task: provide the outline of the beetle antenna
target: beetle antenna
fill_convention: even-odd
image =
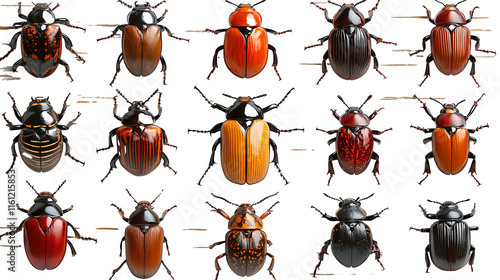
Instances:
[[[234,99],[236,100],[237,98],[227,94],[223,93],[222,95],[229,98]]]
[[[375,194],[373,192],[372,194],[364,198],[360,199],[359,198],[355,200],[359,202],[370,198]]]
[[[29,183],[30,182],[26,180],[26,182],[34,191],[38,196],[39,194],[34,187],[35,186],[33,186]]]
[[[294,88],[290,89],[289,91],[277,105],[278,108],[285,100],[292,91],[296,89]]]
[[[328,3],[341,7],[342,7],[342,5],[335,3],[329,0],[328,1]]]
[[[239,205],[229,201],[229,200],[226,199],[222,197],[214,195],[215,194],[211,193],[213,197],[214,196],[216,198],[218,198],[225,201],[226,202],[230,204],[235,206],[239,206]]]
[[[445,107],[445,105],[439,101],[433,98],[429,98],[432,100],[438,103],[444,107]]]
[[[53,195],[55,195],[61,188],[66,182],[66,181],[65,179],[57,189],[54,193],[53,191]]]
[[[161,4],[166,3],[166,0],[164,0],[162,1],[157,4],[153,6],[150,7],[153,9],[154,9],[158,8]]]
[[[461,101],[456,104],[455,106],[457,106],[462,103],[466,101],[465,99]]]
[[[238,7],[238,5],[234,3],[227,0],[224,2],[226,2],[237,7]]]
[[[251,97],[252,100],[267,96],[267,94],[263,94],[253,97]]]
[[[135,201],[137,205],[138,204],[140,203],[136,201],[136,200],[131,194],[127,188],[126,190],[129,195],[134,201],[134,203]]]
[[[470,201],[470,199],[464,199],[466,200],[462,200],[455,203],[456,204],[458,204],[464,202]]]
[[[129,7],[127,8],[132,8],[132,5],[130,5],[120,0],[119,0],[116,2],[123,4],[123,5]]]
[[[117,89],[116,88],[117,93],[126,100],[126,102],[132,105],[132,104],[121,92]]]
[[[363,0],[359,2],[354,5],[354,6],[358,6],[357,5],[362,3],[367,1],[365,0]]]
[[[372,95],[369,95],[368,97],[364,102],[359,108],[360,110],[367,102],[368,101],[372,98]]]
[[[338,199],[330,196],[328,194],[324,193],[325,196],[331,199],[342,202],[343,200],[342,199]]]
[[[156,89],[149,98],[148,98],[142,103],[144,104],[148,102],[155,94],[159,92],[159,89]]]
[[[435,1],[443,5],[444,6],[446,6],[443,2],[436,0]],[[462,0],[462,2],[463,2],[463,1]],[[460,2],[459,1],[459,3],[460,3]],[[458,4],[457,3],[457,5],[458,5]],[[455,4],[455,6],[456,6],[456,5]]]
[[[455,3],[455,7],[460,4],[467,1],[468,0],[464,0],[460,1],[456,4]]]
[[[276,193],[268,196],[257,202],[253,204],[250,205],[253,206],[261,203],[267,199],[271,197],[275,196],[279,193],[277,191]]]
[[[350,108],[349,105],[346,104],[346,103],[340,95],[336,96],[339,98],[344,105],[348,108]]]
[[[156,198],[154,199],[153,200],[150,204],[152,205],[160,196],[162,194],[164,190],[162,188],[162,191],[158,194]]]
[[[442,205],[442,203],[435,201],[433,201],[428,199],[427,201],[433,203],[434,203]]]
[[[251,6],[252,9],[256,6],[266,1],[267,0],[263,0]]]

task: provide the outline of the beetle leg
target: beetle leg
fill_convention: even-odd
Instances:
[[[272,205],[264,214],[260,216],[261,220],[262,220],[268,216],[273,212],[272,209],[276,204],[281,203],[278,201]]]
[[[67,239],[67,245],[69,246],[73,257],[77,254],[75,249],[73,245],[70,241],[71,240]]]
[[[371,21],[372,19],[373,13],[378,7],[380,0],[378,0],[376,4],[372,9],[368,11],[368,16],[369,17],[365,18],[365,24]]]
[[[419,50],[415,52],[408,54],[411,56],[412,56],[421,52],[425,51],[426,49],[426,42],[430,40],[432,36],[428,35],[424,37],[422,41],[422,50]]]
[[[305,129],[297,128],[282,130],[278,129],[274,124],[268,122],[269,127],[271,131],[277,133],[279,135],[281,134],[279,133],[286,132],[301,131],[305,131],[303,130]]]
[[[164,58],[162,54],[160,57],[161,66],[162,64],[161,72],[163,72],[163,84],[166,85],[166,74],[167,66]]]
[[[430,228],[425,228],[419,229],[412,227],[410,227],[409,230],[413,230],[426,233],[429,232],[430,232]]]
[[[25,223],[26,219],[22,221],[20,225],[16,228],[16,230],[6,232],[6,233],[0,235],[0,241],[2,237],[6,235],[13,235],[23,230]]]
[[[324,15],[326,20],[330,23],[333,23],[333,19],[330,19],[328,16],[328,12],[326,8],[321,7],[315,3],[313,2],[310,3],[315,6],[321,10],[324,11]]]
[[[62,130],[68,130],[71,126],[75,124],[75,122],[81,115],[80,111],[79,113],[78,111],[78,115],[66,125],[57,125],[57,129],[58,128]]]
[[[372,252],[370,253],[375,254],[375,258],[377,262],[381,265],[383,271],[385,268],[383,264],[381,263],[380,259],[382,255],[379,247],[377,241],[373,240]]]
[[[215,258],[215,266],[217,271],[215,279],[216,280],[218,279],[218,276],[221,269],[219,264],[218,261],[220,259],[226,255],[226,253],[224,253],[220,255]]]
[[[77,162],[83,165],[84,167],[85,163],[73,157],[70,153],[70,146],[68,142],[68,140],[66,136],[62,135],[63,139],[63,141],[65,144],[66,151],[65,155],[69,157],[76,162]]]
[[[378,179],[376,173],[380,174],[379,169],[379,155],[377,153],[373,152],[371,156],[371,159],[376,161],[375,162],[374,167],[372,173],[374,176],[378,184],[379,186],[380,184],[380,183]]]
[[[117,76],[120,71],[120,65],[123,60],[123,55],[121,52],[117,59],[116,66],[116,71],[110,84],[111,87],[114,83]]]
[[[12,69],[13,72],[17,72],[17,68],[21,66],[22,67],[23,67],[27,64],[26,63],[22,58],[20,59],[13,64]]]
[[[333,162],[334,160],[338,160],[337,153],[335,152],[331,154],[328,159],[328,173],[326,174],[330,174],[330,175],[327,186],[328,185],[329,186],[332,178],[335,173],[334,174]]]
[[[480,8],[477,6],[473,8],[470,12],[470,18],[468,19],[467,20],[465,24],[467,24],[471,22],[473,18],[473,16],[475,9],[476,9]]]
[[[475,48],[476,51],[478,51],[486,53],[492,53],[496,55],[496,51],[492,51],[479,49],[480,45],[480,38],[478,36],[472,35],[471,38],[472,40],[476,41]]]
[[[169,248],[168,243],[168,241],[164,235],[164,240],[163,241],[165,244],[168,255],[170,256]]]
[[[312,206],[310,207],[314,209],[322,215],[322,218],[325,218],[330,221],[339,221],[338,218],[334,217],[322,212],[314,206]]]
[[[160,223],[168,213],[173,209],[177,207],[177,205],[175,205],[171,207],[172,208],[167,209],[163,212],[161,217],[160,218]]]
[[[11,99],[13,103],[12,107],[16,117],[18,120],[18,121],[22,122],[22,116],[17,107],[15,99],[14,99],[10,93],[10,92],[7,93]],[[7,122],[8,124],[9,122],[5,117],[5,112],[3,115]]]
[[[216,242],[208,247],[210,248],[208,249],[212,249],[216,246],[221,245],[225,243],[225,241],[219,241],[221,242]]]
[[[470,226],[469,229],[471,231],[475,231],[479,230],[479,227],[475,226]]]
[[[419,85],[421,87],[428,78],[430,75],[430,64],[434,59],[432,55],[433,54],[429,54],[426,60],[426,69],[424,74],[425,78],[424,79]]]
[[[116,163],[119,159],[120,155],[118,153],[116,154],[115,155],[110,162],[110,168],[108,172],[104,178],[100,180],[102,181],[100,182],[102,182],[107,178],[114,168],[118,168],[116,167]]]
[[[224,49],[224,46],[222,45],[215,50],[215,53],[213,57],[212,66],[213,67],[209,74],[207,78],[209,80],[211,75],[213,74],[216,68],[218,68],[218,62],[217,64],[218,54],[219,52]]]
[[[214,156],[215,158],[215,152],[217,148],[217,147],[221,142],[221,138],[218,138],[215,142],[212,148],[212,153],[210,159],[208,168],[206,170],[200,179],[198,183],[198,185],[202,186],[201,185],[201,182],[208,171],[215,163]]]
[[[425,181],[431,172],[429,160],[430,158],[434,158],[433,152],[429,152],[425,157],[425,164],[424,173],[426,176],[419,182],[420,186],[422,182]]]
[[[325,254],[329,254],[327,252],[328,247],[331,243],[332,242],[330,238],[329,240],[326,241],[321,249],[321,250],[318,254],[319,262],[315,267],[313,274],[313,277],[316,277],[316,273],[320,266],[322,261],[323,261],[324,257]]]
[[[317,128],[315,129],[318,131],[324,132],[330,135],[337,133],[338,130],[329,130],[329,131]]]
[[[69,211],[73,210],[73,205],[70,206],[70,207],[64,210],[63,211],[64,214],[69,212]]]
[[[386,108],[383,107],[379,109],[374,111],[369,117],[370,121],[371,120],[375,117],[377,116],[378,112],[379,112],[384,109]]]
[[[188,129],[188,134],[189,132],[204,133],[210,133],[210,135],[212,134],[220,131],[223,124],[224,123],[219,123],[217,124],[209,130],[198,130]]]
[[[20,31],[21,32],[17,32],[12,38],[9,44],[7,45],[9,45],[11,49],[2,57],[0,58],[0,62],[1,61],[10,55],[16,48],[17,43],[18,39],[20,36],[22,32]]]
[[[415,94],[413,97],[413,98],[418,100],[422,105],[421,109],[422,107],[429,116],[430,116],[433,121],[435,121],[435,117],[432,114],[429,109],[426,105],[426,103],[425,103]],[[423,131],[426,133],[428,132]],[[418,127],[413,127],[416,128]],[[433,128],[432,131],[434,130]]]
[[[430,133],[434,132],[435,128],[424,128],[417,126],[415,126],[411,125],[410,128],[412,128],[416,129],[420,131],[423,131],[425,133]]]
[[[271,246],[274,244],[268,239],[267,238],[266,243],[269,245],[267,246]]]
[[[290,29],[284,31],[278,32],[274,30],[266,28],[263,29],[267,30],[265,31],[274,35],[280,35],[290,32],[292,32],[292,30]]]
[[[324,77],[328,71],[327,70],[326,62],[329,57],[328,50],[324,53],[322,61],[322,72],[323,74],[317,82],[316,84],[319,85],[320,82]]]
[[[19,206],[19,204],[16,204],[17,210],[21,211],[22,212],[27,214],[28,212],[29,211]]]
[[[118,209],[119,214],[122,218],[124,221],[128,223],[129,221],[129,220],[126,216],[125,218],[125,214],[124,212],[121,208],[114,204],[109,205],[112,206],[113,206]]]
[[[163,144],[167,146],[174,147],[177,151],[177,146],[175,145],[169,144],[168,141],[167,136],[164,130],[162,129],[161,128],[162,132]]]
[[[329,37],[329,35],[323,37],[317,40],[321,42],[320,43],[304,47],[304,50],[315,47],[322,46],[325,41],[328,41]]]
[[[332,113],[333,116],[339,121],[340,121],[340,117],[337,113],[337,110],[335,109],[336,110],[330,109]]]
[[[19,17],[26,20],[28,19],[28,17],[22,13],[21,2],[19,2],[18,5],[18,17]]]
[[[16,144],[19,142],[19,135],[17,135],[13,140],[13,142],[11,146],[11,150],[13,158],[13,159],[12,163],[10,167],[7,171],[6,174],[8,174],[13,168],[17,157],[17,153],[15,149]]]
[[[273,278],[275,280],[276,280],[276,279],[273,273],[272,272],[272,271],[274,267],[274,262],[275,260],[274,255],[270,254],[271,253],[267,253],[265,254],[271,258],[271,263],[268,269],[269,273]]]
[[[86,28],[81,27],[70,24],[70,21],[68,19],[64,18],[57,18],[56,20],[55,18],[54,24],[62,24],[72,28],[83,30],[85,32],[86,32]]]
[[[173,280],[174,278],[171,273],[171,272],[165,264],[163,260],[161,262],[163,266],[164,266],[167,271],[167,272],[170,276]]]
[[[430,253],[431,247],[430,249],[430,244],[428,245],[427,246],[425,250],[425,257],[426,267],[427,265],[426,273],[429,273],[430,263],[431,265],[430,260]]]
[[[473,267],[475,256],[475,247],[472,245],[471,244],[470,249],[471,253],[469,261],[469,264],[471,268],[471,272],[473,272]]]
[[[169,160],[166,154],[163,151],[162,156],[162,158],[164,162],[163,166],[168,168],[175,173],[174,174],[175,176],[177,173],[177,171],[172,168],[169,164]]]
[[[73,48],[73,45],[70,39],[66,34],[62,33],[62,36],[64,40],[66,48],[72,53],[76,56],[76,60],[78,61],[82,61],[84,63],[86,62],[84,58],[79,55]]]
[[[475,129],[468,129],[469,134],[470,133],[474,133],[484,128],[489,128],[489,124],[485,124],[487,125],[482,125],[478,127]],[[469,137],[470,139],[470,136]]]
[[[270,162],[273,162],[279,173],[281,178],[285,181],[285,185],[287,185],[289,183],[284,175],[283,175],[281,170],[278,165],[278,159],[277,146],[273,139],[269,139],[270,141],[270,146],[272,147],[273,151],[273,160]]]
[[[208,204],[213,210],[210,211],[216,212],[228,220],[230,220],[230,217],[221,209],[217,208],[212,205],[207,201],[206,204]]]
[[[424,145],[432,141],[432,137],[429,137],[424,139],[423,140]]]
[[[76,229],[70,222],[66,221],[69,226],[71,227],[74,232],[75,236],[75,238],[80,239],[85,241],[89,241],[91,240],[95,242],[96,243],[97,243],[97,239],[96,239],[89,237],[85,237],[81,236],[79,232]]]
[[[476,84],[479,89],[480,85],[477,81],[474,75],[475,75],[476,71],[475,73],[475,68],[476,58],[472,55],[470,55],[469,60],[472,64],[470,74]]]
[[[373,38],[376,42],[377,44],[380,43],[388,44],[392,44],[397,46],[397,43],[385,41],[383,41],[383,39],[372,34],[369,34],[371,38]]]
[[[374,130],[372,132],[373,135],[380,135],[388,131],[390,131],[393,129],[391,128],[387,129],[386,129],[382,131]],[[380,144],[380,139],[378,143]]]
[[[433,24],[435,24],[435,22],[433,18],[432,20],[431,11],[428,9],[427,8],[424,4],[423,8],[426,10],[428,20]]]
[[[120,243],[120,253],[119,255],[121,258],[122,254],[122,247],[123,243],[125,240],[125,236],[123,236]]]
[[[269,44],[268,46],[269,50],[271,50],[273,54],[273,63],[272,65],[280,81],[281,80],[282,80],[280,75],[277,69],[278,61],[277,53],[276,52],[276,48],[273,46]]]
[[[477,182],[478,186],[481,185],[481,184],[474,175],[474,174],[478,174],[476,172],[476,156],[471,152],[469,152],[468,158],[471,159],[472,159],[471,168],[470,166],[469,172],[476,182]]]
[[[166,31],[168,35],[168,36],[178,40],[185,41],[189,42],[189,39],[187,39],[179,37],[174,36],[172,33],[166,26],[158,25],[162,30],[162,31]]]
[[[478,105],[479,101],[481,101],[481,100],[485,94],[483,93],[478,100],[474,101],[474,103],[466,117],[466,120],[473,114],[476,109]],[[489,127],[487,124],[486,127]]]
[[[65,61],[61,59],[59,62],[59,64],[65,67],[65,71],[67,76],[71,79],[71,82],[73,82],[73,79],[69,71],[70,71],[70,66]]]
[[[367,217],[363,220],[370,221],[371,221],[375,219],[380,217],[380,214],[389,209],[390,208],[385,207],[387,208],[382,209],[381,211],[376,213],[372,215],[366,216]]]
[[[157,23],[162,22],[160,21],[164,20],[166,13],[167,15],[168,10],[166,9],[165,9],[162,15],[157,19]],[[152,8],[153,8],[153,9],[157,7],[163,3],[166,3],[166,1],[164,0],[163,1],[159,3],[154,7],[150,7]]]
[[[476,205],[474,202],[474,206],[472,210],[471,209],[471,213],[464,215],[463,217],[464,221],[466,219],[468,219],[474,216],[476,211]],[[472,227],[471,226],[471,230],[473,230]],[[473,229],[475,230],[479,229],[477,228],[475,229]]]
[[[60,121],[64,116],[68,106],[67,103],[67,101],[69,97],[71,94],[70,92],[65,99],[63,103],[63,106],[59,114],[58,115],[58,120]]]
[[[19,130],[24,128],[25,126],[23,124],[19,125],[15,125],[7,119],[5,115],[7,114],[5,113],[3,113],[2,116],[3,116],[5,121],[7,122],[7,126],[8,126],[10,130]]]
[[[382,72],[378,70],[379,66],[379,63],[377,58],[376,55],[375,51],[372,48],[371,53],[372,58],[373,56],[374,64],[374,68],[378,73],[384,77],[385,80],[387,78]]]
[[[121,25],[117,26],[113,31],[112,34],[106,37],[101,38],[97,39],[97,42],[111,38],[116,35],[117,32],[119,31],[123,31],[123,30],[126,25]]]
[[[108,279],[110,280],[112,279],[116,272],[118,272],[126,262],[126,261],[127,260],[123,261],[121,265],[117,268],[112,271],[112,274],[110,278]]]
[[[108,139],[109,137],[109,146],[105,148],[97,149],[96,148],[96,153],[97,153],[101,151],[107,150],[113,147],[114,147],[112,139],[116,134],[116,133],[119,128],[120,127],[116,128],[110,131],[109,134]]]
[[[202,32],[212,33],[216,35],[220,33],[226,32],[228,30],[226,29],[219,29],[215,30],[209,29],[208,28],[203,31]]]

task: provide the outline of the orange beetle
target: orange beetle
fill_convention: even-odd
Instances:
[[[215,262],[217,272],[215,280],[217,280],[219,273],[221,269],[218,260],[225,256],[228,264],[232,271],[239,276],[251,276],[259,272],[265,264],[266,256],[271,257],[271,263],[268,269],[270,275],[275,279],[272,270],[274,266],[274,256],[267,252],[267,245],[271,246],[272,242],[267,239],[267,235],[263,230],[263,224],[262,220],[272,213],[272,209],[279,201],[275,203],[261,216],[256,215],[255,211],[252,207],[279,193],[275,194],[268,196],[256,203],[252,204],[245,203],[240,205],[231,202],[224,198],[211,194],[215,197],[223,200],[230,204],[238,207],[232,217],[228,215],[222,210],[217,208],[206,202],[213,210],[221,215],[229,221],[228,226],[229,230],[226,234],[225,241],[217,242],[209,246],[210,249],[225,243],[225,253],[216,257]]]
[[[427,175],[418,183],[420,184],[426,179],[431,172],[430,168],[429,159],[434,158],[437,166],[442,173],[452,175],[458,174],[465,166],[469,158],[473,160],[469,172],[480,186],[480,182],[475,178],[476,170],[476,156],[468,149],[471,141],[475,144],[477,140],[469,134],[474,133],[485,127],[489,127],[488,123],[475,129],[469,129],[465,128],[466,122],[478,106],[478,103],[485,94],[483,94],[474,104],[471,108],[467,116],[462,115],[456,107],[466,100],[463,100],[456,104],[444,104],[432,98],[432,100],[442,105],[443,108],[438,116],[434,117],[424,102],[422,102],[415,94],[414,98],[418,99],[422,104],[425,111],[436,124],[436,128],[425,128],[410,126],[425,133],[432,133],[432,137],[423,139],[424,144],[432,141],[432,151],[427,154],[426,157],[424,174]]]
[[[275,47],[268,43],[267,33],[278,35],[292,31],[290,30],[279,32],[266,28],[261,27],[262,21],[262,16],[253,7],[266,1],[266,0],[261,1],[253,5],[247,4],[236,5],[236,4],[226,0],[226,2],[238,7],[229,17],[229,23],[231,27],[227,29],[219,29],[215,30],[207,29],[204,31],[216,34],[225,32],[224,45],[219,46],[216,50],[214,55],[212,64],[213,68],[207,78],[208,80],[218,66],[217,61],[218,53],[224,49],[224,56],[225,64],[232,73],[240,78],[252,78],[261,72],[267,63],[269,49],[273,52],[273,66],[279,79],[281,78],[277,70],[278,61]]]

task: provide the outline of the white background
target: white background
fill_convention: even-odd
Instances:
[[[145,79],[132,76],[123,65],[115,84],[130,100],[145,100],[157,87],[164,93],[162,98],[163,114],[157,124],[165,129],[171,143],[179,146],[178,150],[168,147],[164,149],[178,175],[160,166],[147,177],[134,177],[119,165],[103,184],[99,181],[109,169],[109,162],[116,151],[110,150],[96,154],[95,149],[107,146],[107,133],[120,124],[112,116],[113,99],[83,97],[113,97],[116,91],[108,85],[115,71],[115,62],[120,52],[120,39],[114,38],[97,43],[95,39],[109,35],[113,28],[95,26],[95,24],[124,24],[129,9],[114,1],[61,1],[55,16],[69,18],[73,24],[87,27],[87,32],[66,27],[61,27],[88,62],[82,65],[64,48],[62,57],[70,64],[74,82],[70,84],[62,66],[48,79],[36,79],[20,68],[18,73],[4,72],[21,80],[0,81],[0,111],[16,124],[7,92],[13,94],[22,113],[33,96],[48,96],[58,112],[67,93],[72,92],[63,125],[82,112],[76,126],[63,133],[68,137],[73,156],[86,161],[85,168],[64,156],[56,169],[46,174],[38,174],[28,169],[19,157],[16,164],[19,181],[19,204],[28,209],[35,195],[24,181],[29,180],[40,191],[54,191],[63,180],[68,181],[56,196],[62,208],[74,205],[74,210],[63,217],[78,227],[82,235],[96,237],[99,244],[71,239],[78,253],[73,259],[69,252],[57,270],[40,272],[27,262],[23,247],[18,249],[17,274],[8,273],[6,262],[0,261],[0,275],[17,279],[40,277],[55,279],[108,279],[112,272],[124,259],[119,257],[119,243],[126,226],[110,203],[118,204],[129,215],[136,205],[124,190],[129,189],[137,200],[152,200],[162,189],[166,190],[154,205],[158,214],[175,204],[179,207],[169,213],[162,223],[169,241],[171,256],[164,255],[164,260],[176,279],[215,279],[214,258],[225,250],[223,245],[210,250],[192,248],[223,240],[228,223],[203,203],[207,200],[231,214],[234,207],[210,196],[211,191],[236,203],[254,202],[279,190],[280,195],[256,206],[256,212],[262,213],[277,200],[281,202],[264,222],[269,239],[275,244],[268,249],[276,258],[274,273],[278,280],[309,279],[317,260],[317,254],[334,224],[324,219],[309,207],[313,205],[333,216],[338,204],[323,196],[323,191],[334,197],[363,197],[375,192],[374,197],[362,203],[369,215],[389,207],[381,218],[369,223],[383,253],[384,272],[372,256],[358,269],[343,268],[331,255],[326,255],[320,273],[334,273],[342,279],[480,279],[496,272],[498,246],[497,201],[499,119],[497,115],[499,78],[497,58],[483,58],[483,53],[473,52],[477,57],[477,78],[482,86],[478,90],[469,75],[470,63],[460,76],[447,77],[431,65],[431,78],[420,88],[428,50],[420,57],[409,57],[407,52],[393,52],[402,49],[420,50],[422,39],[433,27],[426,19],[398,19],[393,16],[425,16],[424,4],[436,14],[442,6],[438,2],[382,0],[367,30],[386,40],[398,42],[398,46],[378,44],[373,46],[381,64],[416,64],[416,66],[379,67],[388,78],[384,80],[374,69],[357,81],[343,81],[330,70],[319,86],[315,84],[321,73],[321,67],[300,64],[320,62],[327,45],[304,51],[304,46],[313,44],[331,30],[321,11],[307,2],[270,0],[256,7],[263,17],[263,26],[279,31],[293,28],[293,33],[278,36],[270,35],[269,42],[277,48],[282,81],[278,81],[270,63],[259,76],[248,80],[237,79],[226,69],[220,52],[219,67],[208,82],[205,78],[211,69],[212,53],[223,41],[224,34],[190,33],[186,30],[228,28],[227,17],[235,8],[221,0],[168,1],[155,11],[159,15],[168,7],[166,19],[162,23],[178,36],[192,39],[189,43],[164,36],[163,54],[167,62],[167,86],[163,86],[159,69]],[[196,183],[207,167],[212,145],[219,135],[187,134],[188,128],[205,130],[224,120],[224,114],[211,108],[192,87],[198,86],[209,99],[227,106],[232,102],[221,93],[237,96],[269,94],[257,102],[262,106],[278,102],[291,87],[297,88],[280,108],[266,114],[266,119],[282,129],[304,127],[305,131],[272,136],[279,148],[280,168],[291,183],[285,186],[272,164],[265,180],[259,184],[239,186],[228,182],[221,171],[218,151],[215,164],[199,187]],[[467,173],[469,165],[457,176],[446,176],[431,162],[432,174],[420,187],[425,156],[430,150],[430,144],[423,146],[422,139],[428,135],[409,128],[410,124],[431,128],[433,124],[416,100],[383,101],[383,97],[413,96],[446,98],[447,103],[468,99],[458,107],[465,114],[482,92],[487,94],[468,123],[470,129],[487,123],[492,127],[476,133],[478,144],[470,147],[477,157],[477,178],[483,183],[479,188]],[[345,111],[345,107],[336,97],[340,93],[349,105],[360,105],[370,93],[375,97],[363,107],[368,114],[381,107],[385,107],[373,121],[370,128],[380,130],[392,127],[393,131],[381,135],[382,144],[374,148],[380,156],[380,187],[371,175],[372,163],[366,172],[358,176],[348,176],[334,163],[336,173],[331,186],[327,186],[327,158],[335,149],[326,144],[329,136],[314,129],[336,129],[341,125],[331,115],[329,108]],[[481,229],[472,233],[472,241],[477,250],[475,272],[471,273],[468,266],[456,272],[443,272],[432,265],[430,274],[425,274],[424,248],[429,243],[427,234],[407,230],[411,226],[422,228],[432,224],[420,213],[419,203],[434,213],[439,205],[428,203],[425,199],[458,201],[470,197],[471,202],[460,204],[461,209],[468,213],[476,201],[477,213],[468,223]],[[489,29],[493,31],[472,31],[480,37],[483,49],[499,50],[498,40],[493,40],[499,25],[494,20],[499,5],[494,1],[469,1],[458,6],[466,15],[476,5],[481,7],[474,15],[489,18],[474,20],[468,27],[472,29]],[[17,132],[3,128],[0,143],[0,170],[7,170],[11,162],[10,145]],[[0,6],[0,26],[8,26],[17,21],[17,8]],[[219,280],[237,279],[222,258]],[[0,192],[0,221],[6,221],[6,188]],[[20,56],[19,47],[0,66],[11,66]],[[125,265],[113,279],[134,279]],[[1,30],[0,42],[8,43],[16,30]],[[366,15],[376,2],[370,0],[357,7]],[[266,270],[271,260],[267,260],[266,267],[252,279],[271,279]],[[427,104],[435,116],[440,111],[440,105],[431,101]],[[161,268],[152,279],[168,279],[165,269]],[[127,104],[119,97],[120,115],[126,112]],[[338,7],[321,3],[333,16]],[[96,227],[117,227],[118,231],[96,231]],[[147,105],[155,112],[157,98],[153,98]],[[190,228],[200,228],[208,231],[184,231]],[[0,255],[8,254],[7,248],[0,248]],[[19,222],[26,217],[23,213],[18,213]],[[10,48],[1,46],[0,55]],[[27,15],[31,8],[27,6],[22,8]],[[18,1],[1,1],[12,5]]]

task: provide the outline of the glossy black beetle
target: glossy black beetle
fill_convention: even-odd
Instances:
[[[86,61],[73,50],[73,45],[69,37],[62,32],[58,24],[65,25],[69,27],[80,29],[85,31],[85,29],[77,26],[71,25],[68,19],[64,18],[56,18],[53,12],[59,5],[58,3],[54,8],[49,8],[50,4],[42,3],[35,4],[33,9],[27,16],[21,13],[21,2],[19,2],[18,16],[25,21],[14,23],[12,28],[17,29],[22,28],[22,30],[16,33],[12,38],[9,45],[11,49],[0,60],[4,59],[12,53],[16,49],[17,41],[21,36],[21,44],[22,58],[15,62],[11,70],[16,73],[18,66],[23,66],[28,73],[37,78],[44,78],[50,76],[57,68],[59,64],[65,66],[66,74],[73,82],[73,79],[69,73],[70,67],[65,61],[61,59],[62,41],[63,39],[67,49],[76,56],[76,60],[84,62]]]
[[[36,172],[47,172],[53,169],[57,164],[61,157],[64,144],[66,149],[65,155],[84,166],[85,163],[73,157],[70,153],[70,148],[67,137],[63,135],[61,130],[68,130],[75,122],[81,114],[79,111],[76,118],[72,120],[66,125],[59,124],[65,113],[68,106],[66,102],[70,95],[69,93],[66,98],[60,113],[56,113],[49,101],[49,98],[37,97],[32,99],[25,113],[21,115],[16,105],[14,98],[8,93],[13,102],[13,108],[15,116],[22,124],[20,125],[14,125],[6,118],[3,112],[3,116],[10,130],[22,130],[14,139],[11,147],[13,158],[13,162],[7,173],[13,169],[17,155],[15,147],[17,143],[22,158],[26,165],[32,170]]]
[[[326,60],[328,59],[333,70],[338,76],[346,80],[355,80],[363,76],[369,69],[371,57],[373,57],[374,63],[374,69],[385,78],[386,78],[378,69],[379,66],[377,57],[371,46],[371,39],[373,39],[378,43],[392,44],[397,45],[396,43],[388,42],[384,41],[380,38],[368,32],[363,26],[367,23],[371,21],[373,13],[378,7],[380,0],[378,0],[375,6],[368,12],[369,17],[365,18],[361,12],[355,7],[367,0],[363,0],[355,4],[346,4],[340,5],[328,0],[328,3],[341,7],[339,10],[332,19],[329,18],[327,9],[319,6],[313,2],[311,3],[323,11],[326,19],[329,23],[333,23],[334,27],[330,34],[319,39],[320,43],[318,44],[305,47],[305,49],[324,45],[322,44],[328,40],[328,49],[323,56],[322,65],[322,70],[323,74],[317,83],[318,85],[327,72]]]
[[[372,215],[367,216],[365,210],[361,208],[361,201],[365,200],[373,196],[374,194],[361,199],[359,197],[356,199],[350,198],[346,199],[338,198],[334,198],[324,193],[325,196],[334,200],[339,201],[339,208],[336,213],[336,217],[331,216],[323,213],[315,207],[310,207],[319,212],[322,216],[330,221],[339,221],[332,230],[331,238],[325,242],[319,254],[319,262],[316,266],[313,275],[315,278],[318,270],[330,244],[331,244],[331,250],[336,259],[343,265],[347,267],[357,267],[364,263],[371,253],[375,254],[375,259],[379,262],[383,269],[385,269],[383,265],[380,261],[381,253],[377,241],[373,240],[371,229],[364,221],[371,221],[380,217],[381,213],[389,208],[386,208],[379,212]]]
[[[475,255],[475,248],[471,243],[471,232],[480,229],[476,226],[469,227],[463,220],[471,218],[475,214],[476,204],[469,214],[464,215],[457,205],[462,202],[466,202],[470,199],[466,199],[455,203],[451,201],[446,201],[442,203],[434,201],[428,200],[430,202],[440,204],[439,211],[435,214],[430,214],[420,205],[419,205],[425,217],[429,219],[437,219],[438,221],[432,224],[430,228],[417,229],[412,227],[410,229],[429,233],[429,244],[425,250],[425,260],[427,267],[426,273],[431,265],[430,260],[440,269],[447,271],[454,271],[459,269],[469,263],[473,272],[473,266]]]

